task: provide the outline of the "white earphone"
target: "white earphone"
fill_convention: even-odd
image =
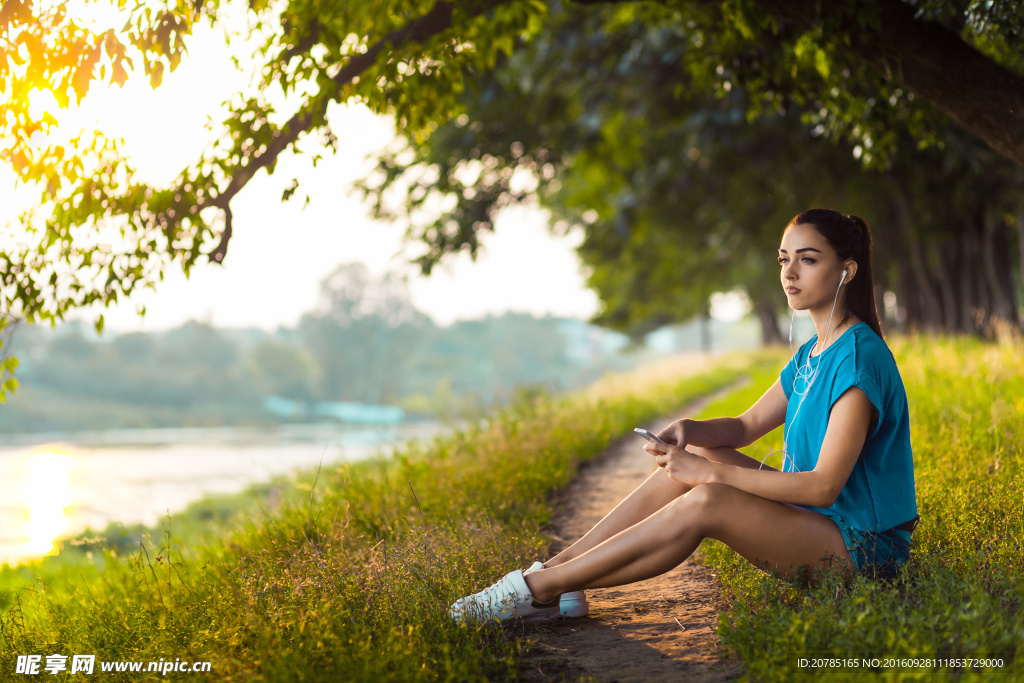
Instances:
[[[793,392],[800,396],[800,400],[789,426],[795,423],[804,402],[817,377],[821,362],[820,353],[818,363],[812,368],[810,361],[812,348],[808,355],[804,365],[798,367],[794,380]],[[825,340],[816,341],[815,348],[819,342],[824,346],[831,331],[831,323],[840,290],[849,270],[843,269],[826,330]],[[798,471],[794,460],[790,456],[788,450],[788,431],[784,427],[783,460],[783,470],[787,459],[793,464],[793,471]],[[793,317],[791,317],[790,338],[790,345],[792,351],[792,341],[794,310]],[[758,469],[762,467],[769,456],[778,451],[774,451],[765,456]],[[803,391],[797,391],[797,383],[803,379]]]
[[[793,320],[795,317],[795,309],[791,318],[791,324],[789,334],[789,341],[792,352],[793,350],[792,342],[793,328]],[[841,274],[839,286],[840,288],[844,283],[848,271],[844,269]],[[836,301],[838,296],[839,291],[837,288],[837,294]],[[834,311],[835,302],[834,301],[833,310]],[[831,321],[831,314],[830,316],[830,323]]]

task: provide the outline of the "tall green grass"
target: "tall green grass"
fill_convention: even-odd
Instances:
[[[184,660],[213,662],[213,681],[421,680],[480,680],[517,677],[517,639],[494,627],[456,627],[447,616],[450,601],[542,556],[546,540],[540,531],[550,516],[549,495],[569,481],[578,463],[601,452],[610,441],[666,411],[734,383],[749,368],[749,358],[680,380],[612,380],[569,398],[524,393],[510,407],[481,424],[399,452],[392,458],[328,467],[251,491],[239,505],[245,514],[233,514],[210,500],[168,521],[128,553],[107,541],[24,566],[0,570],[0,678],[12,676],[18,654],[94,654],[98,660]],[[111,673],[104,680],[156,680],[159,674]],[[777,366],[778,359],[759,357],[752,362]]]
[[[860,678],[870,671],[888,680],[921,679],[930,680],[1024,680],[1024,489],[1024,348],[1014,344],[991,345],[972,340],[917,337],[890,342],[909,396],[918,503],[922,520],[913,537],[911,561],[895,582],[857,578],[847,583],[832,575],[815,588],[798,587],[764,575],[719,543],[705,543],[701,556],[714,567],[734,606],[720,619],[719,632],[723,642],[743,660],[749,679],[775,681]],[[706,409],[705,415],[736,414],[749,406],[777,375],[768,372],[745,389]],[[1001,668],[975,669],[959,666],[886,666],[885,658],[966,658],[1002,658]],[[856,658],[858,667],[799,668],[798,658]],[[781,428],[745,450],[756,458],[781,447]],[[881,666],[865,671],[863,659],[882,659]],[[778,467],[780,455],[768,461]]]

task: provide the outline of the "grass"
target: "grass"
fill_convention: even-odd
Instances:
[[[399,453],[394,459],[331,467],[256,487],[241,498],[205,500],[144,537],[143,545],[131,545],[133,536],[114,528],[93,542],[28,566],[0,570],[0,679],[14,670],[16,654],[97,654],[97,660],[209,659],[217,681],[410,680],[509,680],[518,676],[518,633],[489,628],[456,628],[446,618],[448,602],[543,554],[550,493],[567,483],[577,465],[632,428],[749,374],[752,382],[704,410],[705,416],[739,414],[773,382],[786,356],[775,353],[724,363],[704,375],[652,385],[650,377],[678,376],[678,369],[662,368],[628,378],[613,378],[568,398],[524,393],[511,407],[481,425]],[[786,582],[760,572],[718,543],[703,545],[702,560],[713,565],[733,608],[719,619],[723,644],[741,658],[750,680],[861,679],[867,669],[881,679],[974,680],[1024,680],[1024,568],[1024,467],[1024,350],[1019,345],[921,337],[892,341],[910,400],[919,508],[922,516],[907,567],[895,582],[827,576],[817,588]],[[1002,669],[883,666],[889,658],[1002,658]],[[856,658],[858,667],[814,669],[797,667],[798,658]],[[745,450],[758,458],[781,447],[781,429]],[[106,674],[103,680],[156,680],[157,674]]]
[[[1024,554],[1024,347],[1010,343],[991,345],[972,340],[917,337],[892,342],[910,402],[918,502],[922,521],[914,535],[911,560],[896,582],[886,582],[857,578],[845,583],[836,576],[827,577],[817,589],[799,586],[762,574],[721,544],[706,542],[702,548],[702,560],[713,565],[732,603],[732,611],[721,616],[718,632],[723,642],[743,660],[750,680],[846,680],[865,676],[864,659],[880,659],[880,666],[866,667],[883,679],[896,680],[1024,680]],[[776,375],[767,372],[744,389],[705,409],[705,415],[737,414],[751,404]],[[1000,668],[886,666],[885,658],[997,658],[1004,663]],[[855,658],[857,666],[819,669],[799,668],[798,658]],[[781,447],[781,428],[745,450],[756,458]],[[778,454],[768,464],[780,466]]]
[[[14,673],[18,654],[93,654],[100,661],[210,660],[217,681],[414,680],[480,680],[516,678],[519,644],[508,632],[486,627],[457,628],[446,616],[450,601],[541,555],[547,542],[541,531],[550,514],[550,494],[568,482],[578,463],[601,452],[611,440],[675,407],[731,385],[751,367],[778,366],[778,358],[760,356],[720,363],[708,372],[679,379],[678,369],[662,368],[643,376],[612,378],[574,396],[560,397],[524,392],[511,406],[482,424],[399,452],[392,458],[322,468],[255,488],[240,498],[206,500],[134,540],[136,530],[110,529],[77,546],[67,544],[59,556],[0,571],[0,677]],[[164,679],[159,673],[103,673],[103,681]],[[64,671],[51,680],[75,679]],[[677,379],[650,381],[650,375]]]

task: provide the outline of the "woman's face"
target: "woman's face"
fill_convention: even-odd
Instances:
[[[779,251],[780,279],[790,307],[795,310],[811,310],[822,306],[831,307],[835,300],[842,272],[846,265],[839,260],[833,248],[814,226],[809,224],[798,224],[788,227],[784,233]],[[850,280],[853,273],[848,272],[846,282]]]

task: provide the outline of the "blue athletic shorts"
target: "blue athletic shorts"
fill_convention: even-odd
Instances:
[[[911,538],[911,531],[896,528],[881,532],[865,532],[853,527],[838,515],[827,515],[837,526],[858,572],[883,577],[894,577],[898,571],[909,559]]]

